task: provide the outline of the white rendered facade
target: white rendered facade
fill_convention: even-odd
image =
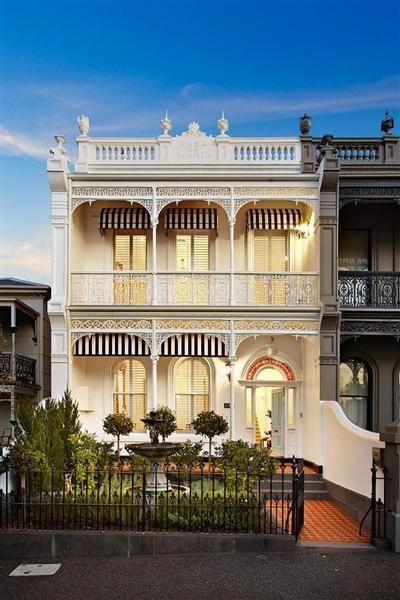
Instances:
[[[48,306],[52,327],[52,395],[58,397],[68,386],[77,400],[85,428],[103,438],[102,421],[127,391],[118,387],[122,361],[134,360],[137,396],[146,410],[163,404],[181,412],[186,400],[192,408],[178,418],[181,427],[173,436],[176,440],[195,439],[186,422],[198,405],[219,412],[229,421],[231,438],[259,442],[270,429],[274,454],[302,456],[315,464],[323,464],[320,401],[334,399],[320,396],[322,302],[319,272],[321,258],[319,222],[321,173],[302,173],[299,139],[234,138],[227,135],[227,121],[220,118],[217,137],[205,135],[194,122],[181,135],[169,136],[169,119],[162,120],[163,135],[156,138],[136,139],[101,139],[88,137],[88,122],[81,119],[77,163],[71,171],[62,141],[53,151],[47,165],[52,197],[53,253],[52,298]],[[136,209],[146,227],[122,228],[102,211],[109,209]],[[118,235],[142,237],[122,240],[130,256],[127,264],[116,259]],[[251,223],[256,208],[261,215],[272,215],[271,222]],[[148,436],[138,427],[128,440],[142,440]],[[193,227],[184,227],[179,219],[185,208]],[[217,220],[209,229],[200,219],[209,219],[211,209]],[[284,225],[274,220],[284,213],[288,220]],[[178,209],[175,225],[169,209]],[[212,348],[206,355],[198,354],[201,347]],[[196,385],[200,377],[204,382],[202,394]],[[136,258],[138,243],[142,249],[139,263]],[[138,402],[131,388],[129,402]],[[99,231],[102,215],[107,224]]]

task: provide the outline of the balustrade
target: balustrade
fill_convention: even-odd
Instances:
[[[400,308],[400,273],[386,272],[339,272],[338,289],[338,296],[341,307],[346,308]]]
[[[15,375],[12,371],[11,353],[0,353],[0,383],[5,384],[36,385],[36,360],[26,356],[15,354]]]
[[[231,276],[229,272],[160,272],[155,275],[148,273],[117,272],[99,273],[71,273],[71,305],[144,305],[154,303],[161,305],[185,305],[228,306],[230,302],[230,280]],[[318,273],[270,273],[238,272],[233,275],[233,293],[232,303],[245,306],[280,306],[301,307],[318,306]],[[156,297],[152,298],[152,277],[156,278]]]
[[[164,138],[106,139],[78,139],[78,146],[79,156],[77,164],[77,171],[94,171],[117,167],[119,171],[125,167],[132,165],[142,166],[158,164],[214,164],[237,165],[278,166],[292,170],[300,167],[301,161],[301,144],[298,138],[234,138],[227,136],[217,138],[200,134],[196,135],[169,136]]]

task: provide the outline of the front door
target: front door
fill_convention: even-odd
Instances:
[[[272,450],[275,455],[282,456],[285,454],[284,449],[285,445],[284,442],[284,403],[285,391],[283,388],[275,389],[271,388],[271,436]]]
[[[253,419],[254,443],[259,443],[269,438],[271,442],[271,446],[273,455],[289,457],[296,453],[296,427],[295,388],[278,387],[273,385],[265,385],[265,386],[253,388]]]

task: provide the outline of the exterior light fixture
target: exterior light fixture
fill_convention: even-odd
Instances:
[[[228,381],[230,381],[232,367],[231,369],[231,363],[229,362],[228,361],[225,365],[225,371]]]
[[[297,233],[298,237],[302,239],[306,239],[310,237],[311,234],[314,233],[314,227],[313,223],[307,221],[303,221],[300,225]]]

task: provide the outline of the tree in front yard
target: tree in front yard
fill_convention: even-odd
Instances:
[[[152,411],[152,415],[157,419],[159,419],[163,421],[155,424],[155,428],[158,434],[162,437],[162,441],[165,442],[166,438],[173,434],[177,428],[176,418],[174,413],[168,406],[163,405]],[[146,429],[149,429],[148,425],[145,425]],[[151,416],[147,413],[147,417]]]
[[[222,435],[228,431],[229,427],[228,423],[221,415],[217,415],[214,411],[203,411],[198,414],[197,418],[192,421],[192,425],[196,433],[197,434],[208,438],[209,444],[209,459],[211,462],[212,452],[212,441],[214,437]]]
[[[134,425],[132,419],[128,416],[123,413],[117,414],[110,414],[104,419],[103,424],[103,430],[108,434],[113,436],[117,438],[117,456],[119,459],[120,453],[120,439],[121,435],[127,435],[133,431]]]

